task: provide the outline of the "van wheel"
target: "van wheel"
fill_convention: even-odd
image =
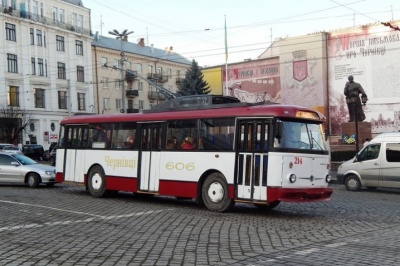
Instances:
[[[203,184],[202,189],[202,195],[203,201],[205,205],[210,211],[217,212],[223,212],[227,211],[234,205],[234,201],[229,198],[228,191],[228,186],[226,181],[223,175],[219,173],[213,173],[207,177]]]
[[[94,166],[90,171],[88,177],[88,189],[90,193],[93,197],[99,198],[107,196],[106,189],[106,184],[105,175],[103,169],[99,166]]]
[[[347,190],[352,191],[359,191],[361,188],[361,183],[359,179],[356,175],[349,175],[345,180],[345,186]]]

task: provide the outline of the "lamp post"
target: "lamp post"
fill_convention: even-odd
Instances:
[[[122,106],[121,113],[123,113],[126,111],[125,104],[125,93],[124,74],[124,58],[123,45],[123,41],[126,40],[128,35],[133,33],[133,31],[129,31],[129,33],[127,29],[120,33],[116,30],[115,29],[112,31],[107,32],[112,35],[117,36],[117,39],[120,39],[121,43],[120,53],[121,57],[120,64],[121,64],[120,69],[121,74],[122,92]]]
[[[355,137],[356,153],[360,152],[359,151],[359,143],[358,124],[358,110],[357,112],[359,105],[360,107],[365,106],[365,105],[368,100],[367,96],[366,94],[362,94],[361,99],[361,104],[359,104],[360,101],[358,93],[353,93],[350,97],[346,98],[347,104],[351,105],[353,108],[354,114],[355,128],[355,132],[356,136]]]

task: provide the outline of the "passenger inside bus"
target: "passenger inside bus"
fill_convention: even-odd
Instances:
[[[124,148],[126,149],[130,149],[134,148],[134,144],[135,140],[133,136],[131,135],[129,136],[128,136],[124,144]]]
[[[190,137],[186,137],[183,142],[181,146],[181,149],[189,150],[190,149],[194,149],[192,142],[192,138]]]

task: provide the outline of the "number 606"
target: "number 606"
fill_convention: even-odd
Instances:
[[[166,167],[167,170],[180,170],[193,171],[195,168],[195,166],[193,162],[185,164],[186,163],[178,162],[176,163],[172,162],[168,162],[165,167]]]

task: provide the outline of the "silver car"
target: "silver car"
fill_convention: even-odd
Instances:
[[[0,183],[17,183],[24,184],[30,187],[36,188],[41,184],[45,184],[48,186],[52,186],[56,184],[55,177],[55,167],[49,166],[44,164],[40,164],[26,156],[18,154],[10,154],[0,153]]]
[[[14,154],[22,154],[22,151],[18,148],[20,147],[14,146],[8,146],[4,147],[1,151],[5,153]]]

